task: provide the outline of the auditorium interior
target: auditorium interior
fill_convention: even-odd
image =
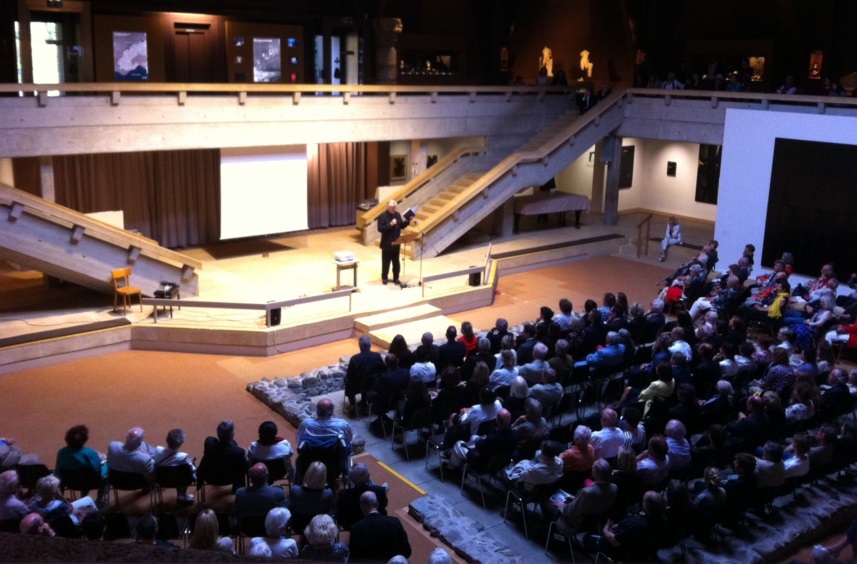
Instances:
[[[1,432],[51,468],[66,429],[81,422],[90,426],[90,446],[102,452],[132,426],[143,426],[152,445],[178,426],[189,436],[184,450],[201,459],[204,440],[224,418],[234,420],[241,447],[255,440],[258,423],[271,419],[294,445],[295,423],[247,392],[255,381],[305,378],[356,353],[358,336],[370,335],[374,350],[385,351],[399,333],[413,349],[427,330],[441,343],[447,327],[469,322],[487,332],[501,316],[516,328],[568,297],[580,311],[585,301],[618,291],[649,307],[664,279],[717,239],[722,272],[753,243],[756,277],[789,249],[797,258],[792,285],[814,279],[824,263],[835,262],[842,282],[857,269],[857,250],[846,243],[857,207],[853,192],[857,144],[857,42],[852,35],[857,6],[845,0],[694,3],[686,0],[206,0],[149,0],[16,0],[0,4],[0,393]],[[526,509],[507,520],[505,492],[492,492],[487,503],[458,476],[445,476],[421,442],[406,453],[366,418],[348,418],[342,390],[324,392],[367,444],[359,459],[371,467],[373,481],[390,483],[390,513],[402,519],[413,547],[412,563],[426,561],[434,548],[444,548],[457,563],[476,560],[468,540],[428,531],[413,509],[426,495],[449,501],[465,526],[502,547],[486,561],[517,562],[595,560],[531,520]],[[857,504],[828,505],[829,496],[848,500],[855,475],[853,465],[780,498],[782,507],[749,523],[750,536],[724,533],[721,547],[689,540],[659,552],[660,561],[712,562],[806,560],[814,544],[841,541]],[[378,219],[392,199],[417,219],[402,234],[401,285],[381,283]],[[17,540],[12,548],[15,561],[81,558],[115,561],[171,557],[67,546],[52,549]],[[684,241],[659,262],[660,240],[671,215],[681,223]],[[125,496],[117,508],[134,517],[153,508],[145,496]],[[557,417],[559,427],[598,410],[597,402]],[[118,290],[115,271],[130,266],[130,304]],[[168,503],[155,509],[185,519],[199,508]],[[221,490],[206,503],[227,512],[233,496]],[[843,347],[836,359],[848,371],[855,367],[853,351]]]

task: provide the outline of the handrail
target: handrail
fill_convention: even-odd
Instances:
[[[175,94],[183,92],[206,93],[249,93],[272,94],[306,93],[310,94],[321,93],[389,94],[394,93],[408,94],[427,93],[476,94],[538,94],[547,93],[568,94],[573,91],[567,86],[510,86],[426,85],[337,85],[324,84],[218,83],[164,83],[143,81],[139,82],[57,83],[53,84],[11,83],[0,84],[0,93],[45,93],[54,91],[80,93],[112,93],[116,92],[141,93],[160,93]]]
[[[142,298],[143,305],[154,306],[164,306],[193,307],[219,309],[235,309],[264,310],[266,314],[266,320],[270,318],[269,311],[276,309],[348,296],[349,300],[349,312],[352,308],[352,295],[354,290],[349,288],[326,293],[263,303],[257,302],[230,302],[174,299],[166,298]],[[157,323],[158,314],[154,314],[154,322]]]
[[[130,232],[55,203],[33,195],[0,182],[0,205],[6,205],[13,209],[19,205],[26,212],[73,229],[78,226],[83,229],[83,234],[123,248],[132,246],[139,249],[141,254],[178,265],[183,268],[202,269],[202,262],[180,253],[162,247],[154,240],[139,234]]]
[[[645,256],[648,256],[650,236],[651,221],[653,218],[653,214],[648,214],[637,226],[637,232],[636,255],[638,259],[641,255],[641,247],[645,242]],[[642,227],[645,223],[646,229],[646,234],[644,240],[642,237]]]
[[[476,197],[483,191],[510,171],[517,165],[542,161],[559,148],[560,145],[573,138],[574,134],[583,129],[591,123],[599,121],[605,113],[614,109],[617,104],[621,104],[625,96],[625,91],[614,93],[593,108],[581,119],[575,119],[566,127],[559,130],[548,140],[540,145],[537,149],[529,151],[512,153],[489,171],[464,190],[448,201],[443,207],[441,212],[433,215],[421,221],[421,232],[427,232],[444,221]]]
[[[461,147],[456,149],[439,159],[437,163],[392,192],[384,199],[392,199],[400,202],[415,192],[425,184],[440,174],[450,166],[466,155],[485,153],[485,149],[474,147]],[[387,207],[387,202],[380,202],[376,205],[359,216],[357,226],[359,230],[375,221]]]

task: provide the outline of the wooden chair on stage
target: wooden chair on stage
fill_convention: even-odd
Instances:
[[[138,297],[141,311],[142,313],[142,293],[141,288],[130,285],[131,266],[112,270],[112,278],[114,286],[114,302],[113,311],[115,311],[120,295],[123,303],[123,316],[132,304],[132,299],[135,295]]]

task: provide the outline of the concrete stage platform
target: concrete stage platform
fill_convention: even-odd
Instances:
[[[360,244],[358,231],[352,227],[225,242],[182,251],[202,262],[199,297],[180,301],[184,307],[158,311],[157,321],[153,306],[134,307],[126,313],[112,311],[113,297],[72,286],[49,287],[38,273],[16,271],[13,265],[0,265],[0,339],[33,340],[0,348],[0,374],[118,350],[152,350],[257,356],[269,356],[354,336],[364,330],[381,346],[399,330],[389,328],[398,315],[397,325],[425,318],[425,314],[407,308],[423,305],[434,307],[438,327],[446,327],[445,315],[492,305],[497,276],[609,255],[632,254],[628,248],[636,235],[636,225],[644,214],[634,213],[621,216],[618,226],[603,226],[600,213],[585,214],[581,229],[539,224],[535,218],[523,218],[521,233],[507,238],[492,238],[475,232],[437,258],[404,261],[401,278],[409,287],[380,283],[380,250]],[[280,325],[267,327],[264,312],[259,310],[193,307],[194,302],[222,302],[256,304],[330,294],[337,284],[337,269],[333,259],[334,251],[352,251],[358,260],[356,292],[282,309]],[[80,333],[53,335],[49,329],[92,325],[120,318],[128,319],[130,324]],[[479,286],[471,286],[468,274],[442,277],[475,266],[487,267]],[[356,320],[386,313],[385,321],[373,327],[361,326]],[[710,238],[713,226],[700,223],[698,239]],[[342,271],[340,283],[351,284],[352,271]],[[655,262],[656,250],[642,260]],[[693,237],[685,221],[685,238]],[[679,264],[684,258],[676,255],[670,259]],[[664,222],[656,218],[652,229]]]

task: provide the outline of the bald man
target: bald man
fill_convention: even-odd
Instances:
[[[391,516],[382,515],[378,510],[378,502],[375,492],[367,491],[360,496],[360,504],[364,517],[352,526],[351,530],[349,547],[350,555],[349,561],[354,562],[366,561],[371,562],[386,562],[394,556],[399,555],[410,557],[411,553],[411,547],[405,530],[398,518]]]
[[[400,253],[400,245],[393,243],[400,237],[402,229],[408,226],[410,221],[397,212],[397,203],[394,199],[388,202],[387,210],[380,215],[377,222],[378,230],[381,234],[382,270],[382,284],[387,284],[390,267],[392,264],[393,276],[393,283],[399,285],[400,263],[399,259]]]
[[[148,445],[144,442],[145,432],[141,427],[133,427],[128,432],[124,443],[117,441],[111,442],[108,448],[107,465],[110,470],[115,470],[143,475],[150,483],[155,481],[155,464]]]

